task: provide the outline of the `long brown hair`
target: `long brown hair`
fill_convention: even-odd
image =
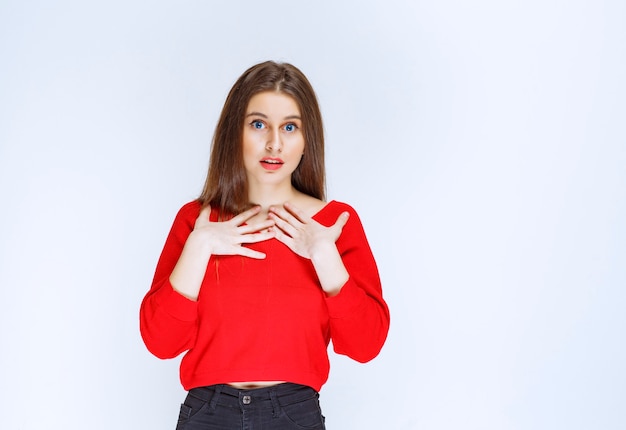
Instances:
[[[297,102],[302,119],[302,128],[305,144],[302,160],[292,175],[292,185],[299,191],[322,200],[325,199],[324,141],[322,117],[314,90],[305,75],[297,68],[290,64],[267,61],[251,67],[238,79],[228,94],[213,137],[208,173],[204,187],[199,199],[202,205],[218,208],[222,216],[229,216],[238,214],[251,206],[248,196],[248,185],[243,160],[242,140],[245,114],[250,100],[255,94],[266,91],[276,91],[290,96]]]

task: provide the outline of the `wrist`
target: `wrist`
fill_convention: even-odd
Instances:
[[[213,250],[209,240],[197,231],[192,231],[189,235],[183,249],[189,252],[198,256],[206,257],[207,260],[213,254]]]
[[[333,258],[341,258],[335,244],[333,243],[324,243],[313,248],[310,253],[310,258],[314,265]]]
[[[314,267],[323,290],[327,297],[331,297],[337,295],[348,280],[349,275],[342,261],[341,256],[334,243],[329,246],[318,247],[311,256],[311,261]]]

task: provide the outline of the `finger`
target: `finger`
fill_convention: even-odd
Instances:
[[[296,233],[297,230],[296,227],[278,215],[274,213],[270,212],[269,215],[270,217],[275,223],[276,230],[283,232],[293,237]],[[294,222],[299,222],[293,217]]]
[[[285,202],[283,206],[286,210],[301,222],[305,223],[308,218],[304,212],[296,206],[288,202]]]
[[[261,208],[260,206],[255,206],[239,214],[231,219],[230,222],[233,223],[238,226],[244,223],[249,219],[256,215],[260,212]]]
[[[275,227],[271,230],[275,233],[275,238],[293,250],[293,246],[294,242],[293,238],[281,230],[280,228]]]
[[[333,225],[333,228],[337,228],[341,231],[346,224],[349,218],[350,214],[348,212],[344,212],[339,215],[339,216],[336,221]]]
[[[240,241],[242,244],[247,243],[255,243],[271,239],[276,235],[273,229],[269,231],[265,231],[257,233],[251,234],[242,235]]]
[[[282,219],[293,225],[300,224],[304,222],[288,211],[283,207],[277,207],[273,206],[269,208],[269,214],[273,213]]]
[[[210,205],[206,207],[202,208],[198,216],[195,221],[194,225],[194,229],[199,228],[206,225],[206,224],[210,223],[210,216],[211,210]]]
[[[205,206],[207,207],[202,208],[199,214],[198,219],[205,220],[209,220],[211,209],[210,205]]]
[[[242,225],[238,227],[238,232],[243,235],[244,234],[248,234],[271,228],[275,225],[275,221],[271,219],[265,221],[248,225]]]
[[[347,212],[343,212],[343,213],[339,215],[339,216],[335,222],[331,227],[329,228],[333,230],[337,240],[338,238],[341,234],[349,218],[349,213]]]
[[[243,256],[255,259],[262,259],[266,258],[266,254],[263,253],[258,251],[253,250],[249,248],[245,247],[241,246],[243,247],[239,247],[237,254]]]

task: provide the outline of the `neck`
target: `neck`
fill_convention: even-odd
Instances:
[[[249,200],[253,203],[261,206],[263,210],[267,210],[271,205],[281,205],[287,201],[293,201],[296,196],[300,194],[290,183],[285,186],[279,187],[267,185],[249,185]]]

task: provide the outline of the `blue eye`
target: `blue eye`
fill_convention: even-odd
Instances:
[[[258,129],[263,129],[265,126],[265,124],[261,121],[256,120],[251,123],[251,124],[253,128]]]
[[[292,132],[296,130],[296,125],[292,123],[288,124],[286,124],[284,128],[285,128],[285,131],[290,132]]]

